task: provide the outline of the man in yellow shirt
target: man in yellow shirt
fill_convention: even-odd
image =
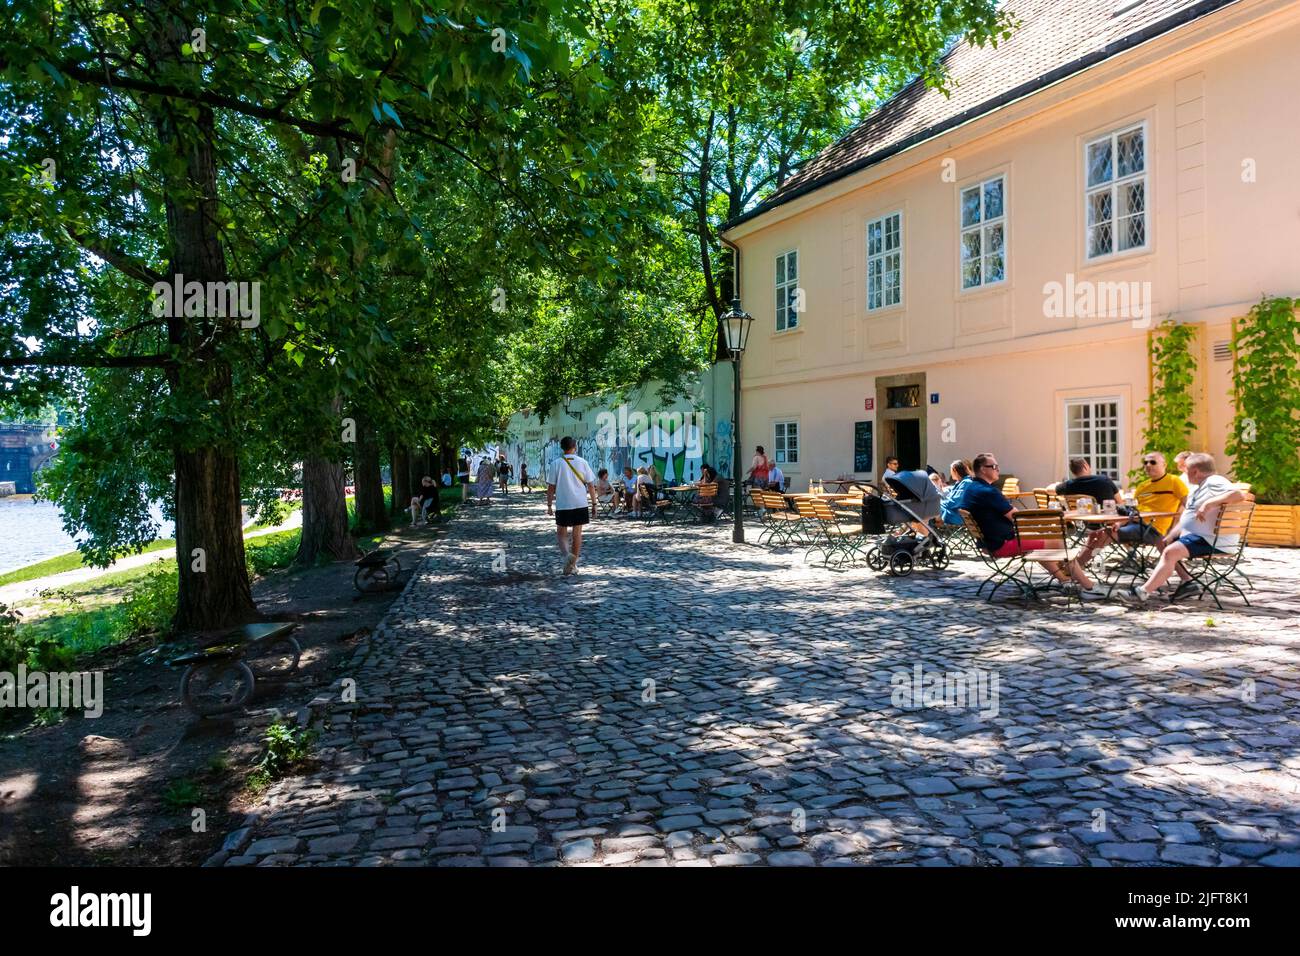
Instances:
[[[1157,450],[1143,455],[1142,465],[1147,477],[1135,490],[1139,510],[1145,512],[1171,512],[1170,516],[1143,521],[1136,518],[1120,526],[1109,526],[1090,535],[1087,545],[1079,556],[1080,562],[1085,565],[1096,550],[1116,541],[1128,544],[1146,544],[1163,551],[1165,537],[1178,512],[1182,511],[1189,491],[1181,476],[1167,473],[1165,456]]]

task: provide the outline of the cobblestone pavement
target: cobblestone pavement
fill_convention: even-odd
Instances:
[[[275,783],[210,865],[802,865],[852,864],[987,865],[1300,865],[1300,668],[1298,553],[1263,549],[1249,552],[1253,609],[1198,603],[1141,610],[1107,602],[1066,609],[1058,602],[989,604],[971,597],[982,567],[970,561],[896,580],[862,569],[831,573],[803,562],[803,552],[731,545],[729,529],[602,521],[590,527],[579,576],[561,577],[552,530],[538,496],[462,511],[347,674],[356,681],[356,703],[341,703],[338,687],[310,704],[322,763],[316,772]],[[987,696],[946,706],[910,706],[912,682],[960,672]]]

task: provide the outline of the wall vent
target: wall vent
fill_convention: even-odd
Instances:
[[[1214,342],[1213,351],[1213,359],[1217,362],[1230,361],[1232,358],[1232,352],[1231,343],[1226,340]]]

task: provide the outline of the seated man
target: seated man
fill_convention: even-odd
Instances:
[[[626,514],[632,506],[636,495],[636,476],[631,466],[626,466],[623,471],[623,476],[616,487],[617,497],[615,506],[621,508],[622,513]]]
[[[1227,535],[1215,541],[1215,526],[1220,509],[1225,505],[1245,500],[1245,494],[1224,477],[1217,474],[1215,460],[1209,454],[1195,453],[1186,458],[1186,476],[1195,489],[1187,498],[1185,509],[1179,520],[1166,535],[1158,563],[1146,583],[1132,586],[1126,597],[1138,603],[1146,603],[1155,591],[1169,580],[1182,560],[1188,557],[1204,557],[1216,552],[1226,552],[1236,548],[1238,541],[1236,535]]]
[[[617,492],[615,488],[608,480],[608,470],[602,467],[597,473],[597,479],[595,486],[597,501],[602,505],[610,504],[611,505],[616,504]]]
[[[1054,489],[1058,495],[1085,495],[1094,499],[1099,506],[1106,500],[1118,500],[1119,490],[1115,482],[1105,475],[1094,474],[1089,461],[1084,458],[1071,458],[1069,464],[1071,478],[1057,484]]]
[[[982,453],[974,459],[972,480],[964,495],[964,506],[978,525],[983,536],[985,545],[994,557],[1009,557],[1026,552],[1061,547],[1060,541],[1034,540],[1020,541],[1017,537],[1013,517],[1015,510],[1009,501],[992,484],[999,477],[1000,468],[993,453]],[[1060,562],[1050,561],[1042,562],[1044,567],[1060,582],[1065,583],[1073,579],[1083,591],[1095,595],[1100,595],[1101,591],[1088,576],[1076,559],[1069,562],[1063,570]]]
[[[777,464],[773,463],[770,468],[768,475],[767,489],[772,491],[783,492],[785,487],[785,476]]]
[[[410,503],[411,527],[415,527],[420,517],[429,518],[431,513],[434,518],[440,517],[440,507],[438,487],[430,476],[424,476],[421,480],[421,487],[416,495],[412,497]]]
[[[886,479],[892,477],[897,477],[900,469],[899,458],[892,456],[885,459],[885,468],[880,477],[882,482]]]
[[[1166,459],[1162,453],[1155,451],[1143,456],[1143,467],[1148,477],[1134,491],[1140,507],[1150,511],[1177,511],[1182,509],[1189,491],[1180,476],[1169,474],[1166,469]],[[1086,565],[1096,550],[1117,541],[1134,545],[1147,545],[1163,549],[1165,536],[1173,522],[1173,517],[1159,518],[1146,523],[1136,517],[1122,526],[1108,526],[1090,534],[1085,548],[1079,555],[1080,562]]]

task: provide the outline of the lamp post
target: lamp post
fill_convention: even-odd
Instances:
[[[734,297],[729,310],[718,319],[733,366],[733,450],[734,454],[733,473],[733,543],[744,543],[741,482],[742,478],[742,454],[740,424],[741,406],[740,365],[753,318],[742,309],[739,297]]]

